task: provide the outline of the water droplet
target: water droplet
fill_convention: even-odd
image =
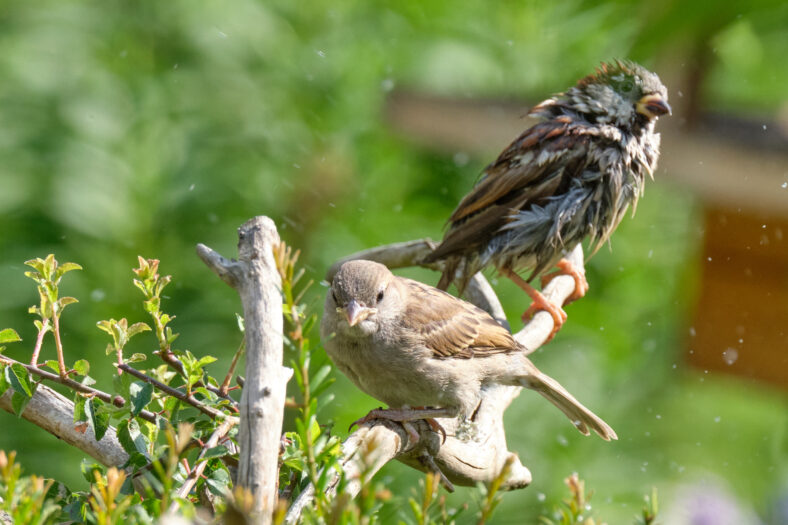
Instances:
[[[106,292],[102,289],[98,288],[91,291],[90,296],[91,300],[95,302],[99,302],[105,299],[106,295]]]
[[[383,91],[388,92],[392,90],[395,86],[395,84],[394,80],[390,78],[385,78],[381,83],[381,87]]]
[[[765,123],[762,127],[765,132],[767,130],[767,126]]]
[[[193,191],[195,187],[195,184],[194,183],[190,185],[189,190],[189,191]]]
[[[719,423],[721,421],[721,417],[720,416],[716,416],[714,419],[715,424],[716,423]]]
[[[737,361],[738,357],[738,351],[734,348],[730,347],[725,350],[722,354],[723,359],[728,366],[733,365]]]
[[[656,414],[655,418],[659,420],[660,419],[662,418],[661,414]]]
[[[316,53],[319,57],[324,58],[325,58],[326,55],[324,51],[320,50],[317,50]]]
[[[541,502],[543,502],[546,500],[546,496],[545,494],[540,492],[540,493],[537,494],[537,500]]]
[[[788,182],[784,182],[781,184],[781,188],[788,188]]]
[[[459,167],[463,167],[468,164],[469,160],[469,155],[465,152],[461,152],[454,153],[453,160],[454,164]]]
[[[556,439],[559,444],[565,447],[568,446],[569,442],[567,438],[564,436],[559,434]]]
[[[710,257],[707,257],[707,261],[711,262],[712,261],[712,257],[708,256]]]
[[[653,248],[651,251],[650,249],[647,255],[647,256],[649,259],[652,258],[653,254]]]

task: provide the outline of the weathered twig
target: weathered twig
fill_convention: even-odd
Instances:
[[[239,228],[239,261],[228,260],[202,244],[197,246],[197,253],[210,269],[239,293],[244,309],[246,348],[246,376],[241,402],[241,420],[238,438],[240,457],[237,485],[249,488],[255,498],[255,512],[260,523],[270,523],[275,504],[278,469],[277,463],[285,400],[285,388],[292,371],[282,366],[283,328],[281,281],[275,265],[272,248],[280,243],[274,222],[266,217],[255,217]]]
[[[39,384],[31,399],[22,413],[22,417],[30,422],[89,455],[105,466],[111,466],[120,467],[128,461],[128,455],[119,442],[114,428],[109,427],[100,441],[96,441],[93,433],[74,425],[74,403],[45,385]],[[0,408],[13,413],[11,400],[13,393],[10,388],[0,398]]]
[[[61,384],[76,391],[98,398],[107,403],[110,403],[117,407],[123,407],[125,404],[125,399],[119,395],[114,396],[108,393],[83,384],[69,378],[40,369],[38,365],[31,365],[25,364],[4,356],[0,356],[0,362],[8,365],[19,364],[25,367],[28,372],[50,381]],[[141,410],[139,416],[148,421],[154,423],[156,422],[156,415],[147,410]]]
[[[184,482],[179,488],[176,493],[177,497],[186,498],[193,488],[202,474],[207,464],[203,459],[207,451],[217,446],[220,440],[227,435],[234,425],[238,422],[236,418],[227,418],[220,424],[205,443],[202,448],[193,468]],[[168,512],[175,513],[179,507],[178,501],[173,501]]]
[[[149,384],[168,395],[176,398],[192,406],[212,418],[221,420],[229,417],[223,412],[205,404],[200,402],[192,396],[175,388],[161,382],[124,363],[116,364],[117,368]]]

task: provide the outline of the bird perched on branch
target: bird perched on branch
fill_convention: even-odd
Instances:
[[[537,391],[562,411],[583,434],[589,434],[589,428],[606,440],[617,439],[613,429],[578,401],[556,381],[538,370],[526,356],[524,348],[486,312],[473,305],[428,285],[394,275],[384,266],[376,262],[356,260],[344,263],[334,278],[326,299],[321,326],[321,337],[327,353],[342,372],[363,391],[388,405],[390,410],[374,410],[360,421],[381,418],[404,422],[441,417],[471,416],[479,404],[483,387],[493,383],[521,386]]]
[[[632,62],[618,61],[602,65],[595,73],[582,79],[573,87],[535,106],[529,115],[542,121],[525,131],[488,166],[475,186],[461,201],[449,219],[449,227],[441,243],[423,262],[445,261],[445,266],[438,287],[444,290],[453,282],[461,295],[472,275],[488,266],[493,266],[527,292],[534,302],[522,317],[525,322],[536,310],[545,309],[554,317],[554,334],[566,318],[562,308],[549,302],[528,283],[543,275],[543,283],[558,274],[571,274],[576,280],[576,289],[569,301],[584,296],[588,286],[582,270],[574,268],[562,257],[587,237],[593,254],[612,234],[630,205],[634,208],[643,192],[645,175],[653,177],[659,153],[660,137],[654,130],[656,118],[671,112],[666,89],[657,75]],[[559,271],[548,276],[542,274],[557,264]],[[531,271],[527,281],[517,274],[522,271]]]

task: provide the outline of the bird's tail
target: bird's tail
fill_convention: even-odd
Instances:
[[[584,435],[589,435],[589,428],[596,432],[599,436],[608,441],[618,439],[614,430],[600,418],[582,404],[555,380],[540,371],[531,364],[528,375],[522,377],[518,380],[522,386],[537,391],[565,414]]]

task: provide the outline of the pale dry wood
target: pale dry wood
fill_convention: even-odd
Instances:
[[[115,429],[110,427],[100,441],[96,441],[92,430],[83,428],[77,429],[74,424],[74,403],[47,386],[39,384],[32,398],[22,413],[21,417],[52,434],[59,439],[91,456],[103,465],[119,467],[125,464],[129,457],[118,441]],[[0,408],[13,413],[11,400],[13,392],[10,388],[0,398]]]
[[[278,456],[284,409],[286,385],[293,371],[282,366],[283,328],[281,281],[274,259],[273,249],[281,243],[275,225],[269,217],[254,217],[239,228],[239,261],[228,260],[202,244],[197,246],[197,254],[219,277],[239,293],[243,307],[245,324],[246,352],[245,382],[240,405],[240,424],[238,438],[240,452],[237,484],[249,489],[255,497],[255,511],[257,522],[267,524],[275,507],[278,472]]]

